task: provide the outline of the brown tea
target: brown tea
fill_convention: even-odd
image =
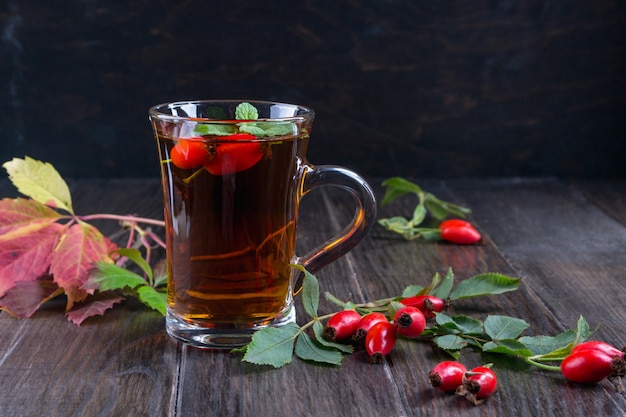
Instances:
[[[169,156],[174,140],[166,138],[158,138],[163,176],[167,233],[168,259],[168,309],[178,317],[194,325],[215,328],[248,328],[266,324],[279,317],[291,306],[292,276],[296,271],[289,265],[295,261],[295,238],[300,181],[308,139],[282,136],[278,139],[262,141],[263,157],[250,167],[237,172],[215,175],[203,167],[191,169],[181,169],[171,163]],[[216,152],[214,145],[208,145],[209,150]]]

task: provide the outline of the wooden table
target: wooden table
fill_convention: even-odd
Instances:
[[[514,359],[465,353],[462,359],[469,367],[493,361],[501,385],[496,394],[479,407],[458,396],[444,394],[428,386],[426,375],[437,362],[449,358],[430,344],[401,341],[383,365],[371,365],[363,354],[348,355],[341,367],[315,366],[298,360],[278,370],[241,362],[241,355],[189,348],[171,340],[164,331],[164,318],[131,301],[77,327],[64,319],[62,302],[52,302],[30,319],[18,320],[2,312],[0,319],[0,416],[347,416],[626,416],[626,398],[606,381],[590,387],[567,383],[559,374],[529,368]],[[414,180],[425,189],[444,199],[471,206],[473,220],[486,239],[480,246],[459,246],[421,241],[406,241],[377,226],[355,250],[318,273],[321,290],[358,302],[398,295],[409,284],[427,284],[435,272],[445,273],[450,266],[459,280],[484,272],[498,272],[522,278],[521,289],[503,295],[457,302],[453,312],[483,318],[488,314],[505,314],[521,318],[532,324],[527,334],[553,334],[575,327],[580,314],[594,327],[598,326],[594,337],[621,346],[626,344],[626,292],[626,181],[567,181],[543,178],[535,179],[451,180]],[[78,214],[101,212],[163,217],[158,180],[83,180],[70,182]],[[298,246],[307,247],[323,241],[343,225],[353,209],[340,190],[324,189],[304,197]],[[415,201],[408,197],[380,210],[379,216],[410,215]],[[15,196],[12,185],[0,181],[2,196]],[[319,313],[333,312],[334,306],[322,300]],[[380,199],[383,191],[379,179],[370,179]]]

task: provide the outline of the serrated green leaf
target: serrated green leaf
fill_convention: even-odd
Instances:
[[[420,293],[424,288],[423,286],[417,285],[409,285],[403,290],[402,295],[403,298],[411,297],[416,295]]]
[[[294,323],[289,323],[280,327],[267,327],[255,332],[250,343],[246,347],[244,356],[242,360],[251,363],[261,365],[269,365],[278,368],[291,362],[293,358],[294,343],[300,333],[300,329],[298,325]]]
[[[71,213],[73,212],[71,197],[68,185],[55,168],[49,163],[43,162],[26,156],[25,159],[14,158],[10,161],[4,163],[3,166],[9,174],[9,178],[19,192],[29,197],[38,202],[54,208],[59,208]]]
[[[238,120],[253,120],[258,119],[259,114],[257,109],[251,104],[246,102],[241,102],[243,103],[238,104],[235,110],[235,118]]]
[[[305,311],[313,318],[317,317],[317,313],[319,304],[319,284],[317,278],[301,265],[295,264],[290,265],[303,272],[304,276],[302,286],[302,301]]]
[[[441,276],[437,271],[433,276],[433,277],[429,285],[422,290],[418,295],[428,295],[432,293],[433,289],[437,287],[441,282]]]
[[[467,345],[466,341],[461,337],[457,335],[451,334],[449,335],[445,335],[434,338],[434,342],[438,347],[447,351],[461,350]]]
[[[490,315],[485,319],[484,324],[485,332],[492,340],[496,341],[508,339],[517,339],[523,331],[529,327],[528,323],[521,319],[513,317],[500,315]]]
[[[337,349],[343,352],[348,354],[353,353],[353,346],[329,341],[324,338],[324,327],[322,323],[318,320],[316,320],[313,325],[313,329],[317,342],[327,347]]]
[[[432,295],[445,300],[449,295],[454,283],[454,274],[451,267],[449,268],[444,278],[438,286],[432,290],[431,295]]]
[[[137,288],[138,297],[141,302],[147,306],[159,312],[163,315],[166,316],[167,295],[166,293],[157,291],[152,287],[148,285],[144,285]]]
[[[154,281],[153,280],[153,273],[152,269],[146,260],[142,256],[140,251],[136,249],[132,248],[118,248],[115,252],[122,256],[126,257],[132,261],[141,268],[141,269],[149,278],[150,282]]]
[[[296,356],[305,361],[313,361],[319,363],[323,363],[335,365],[340,365],[343,357],[341,352],[337,349],[325,347],[318,343],[307,334],[303,332],[297,339],[295,347],[295,352]]]
[[[454,323],[456,327],[462,334],[469,335],[482,335],[485,331],[483,322],[477,319],[468,316],[459,315],[455,316],[452,316],[451,319]],[[438,313],[437,317],[442,314]]]
[[[590,329],[588,324],[585,318],[581,315],[578,320],[577,325],[577,338],[576,343],[580,343],[587,339],[590,335]]]
[[[523,336],[518,339],[520,343],[522,343],[536,355],[544,355],[563,349],[572,344],[576,340],[577,334],[575,330],[569,330],[554,336],[547,336],[543,335],[535,336]]]
[[[460,282],[453,288],[449,296],[451,300],[481,296],[500,294],[518,289],[521,281],[519,278],[514,278],[496,273],[480,274]]]
[[[138,274],[113,264],[105,262],[98,262],[90,277],[85,284],[85,288],[96,288],[102,291],[114,290],[128,288],[133,289],[146,284],[146,280]]]
[[[485,352],[495,353],[499,353],[517,356],[522,357],[528,357],[532,356],[532,352],[523,344],[516,340],[512,339],[503,339],[496,341],[491,341],[484,344],[482,350]]]

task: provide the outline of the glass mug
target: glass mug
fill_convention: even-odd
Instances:
[[[231,348],[247,344],[255,331],[267,326],[278,326],[295,321],[294,296],[301,288],[302,273],[291,264],[300,264],[313,273],[346,253],[361,241],[376,220],[376,204],[372,190],[358,174],[338,166],[314,166],[306,161],[306,151],[315,112],[302,106],[264,101],[218,101],[207,100],[160,104],[151,108],[149,115],[159,152],[166,230],[168,289],[166,328],[169,336],[194,346],[204,348]],[[298,212],[301,198],[314,188],[327,185],[341,187],[351,193],[356,203],[356,211],[350,224],[336,236],[303,256],[295,255]]]

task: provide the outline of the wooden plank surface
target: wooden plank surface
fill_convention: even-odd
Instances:
[[[60,299],[25,321],[0,313],[0,416],[6,416],[282,416],[505,416],[626,416],[626,400],[606,381],[590,388],[568,383],[558,374],[530,369],[513,359],[467,352],[461,357],[469,367],[492,361],[500,379],[500,390],[480,407],[458,397],[445,395],[429,387],[425,374],[439,361],[448,358],[429,344],[401,341],[383,365],[370,365],[362,352],[346,357],[341,367],[314,366],[298,360],[278,370],[242,363],[239,355],[184,347],[165,335],[163,318],[131,301],[85,323],[79,329],[63,317],[63,303]],[[473,207],[472,219],[485,237],[484,243],[471,247],[419,241],[408,242],[376,226],[357,249],[317,273],[321,290],[358,302],[398,295],[407,284],[427,284],[435,272],[445,273],[450,266],[460,280],[489,270],[523,278],[523,284],[517,292],[474,300],[458,300],[452,312],[483,318],[488,314],[507,314],[525,319],[536,334],[553,334],[574,326],[580,313],[594,326],[599,325],[597,337],[618,345],[624,344],[624,285],[626,229],[619,219],[626,193],[619,184],[582,182],[571,184],[551,179],[531,180],[424,180],[415,182],[440,197]],[[86,215],[93,212],[133,213],[141,216],[160,217],[162,204],[158,182],[152,180],[72,181],[76,211]],[[301,211],[299,245],[301,251],[323,242],[343,227],[354,208],[341,190],[323,189],[304,197]],[[416,202],[407,197],[380,210],[379,216],[410,215]],[[335,311],[332,305],[322,299],[320,314]],[[377,178],[371,180],[380,198],[383,191]],[[7,183],[0,182],[2,197],[11,191]]]

